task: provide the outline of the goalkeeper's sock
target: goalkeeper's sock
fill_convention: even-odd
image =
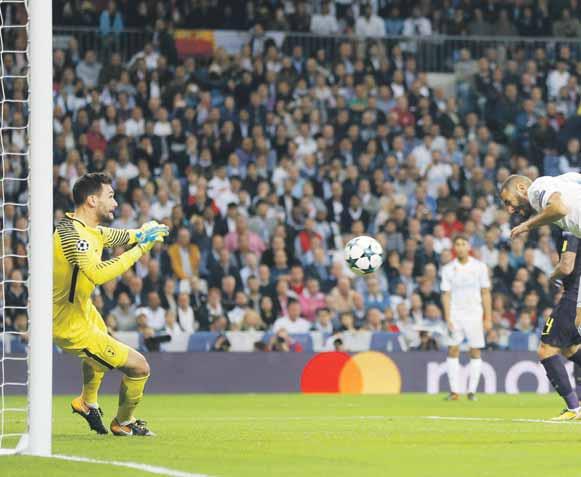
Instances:
[[[133,377],[125,376],[123,377],[119,393],[119,406],[116,418],[121,425],[126,425],[134,420],[133,413],[143,396],[144,388],[149,378],[149,375],[144,377]]]
[[[458,387],[459,375],[459,358],[447,357],[447,372],[449,381],[450,389],[451,393],[459,393]]]
[[[98,392],[105,373],[101,370],[97,370],[87,363],[83,362],[82,370],[83,378],[83,384],[81,396],[86,405],[91,408],[98,409]]]
[[[558,393],[564,400],[569,410],[575,410],[579,408],[579,400],[577,394],[572,387],[565,367],[559,355],[555,355],[541,361],[541,363],[545,369],[549,380]]]

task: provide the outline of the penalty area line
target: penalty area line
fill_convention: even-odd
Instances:
[[[161,475],[172,477],[211,477],[205,474],[191,473],[147,464],[143,464],[132,462],[102,460],[84,457],[67,455],[53,454],[48,458],[52,458],[66,461],[86,463],[104,465],[108,465],[133,469],[152,474]]]

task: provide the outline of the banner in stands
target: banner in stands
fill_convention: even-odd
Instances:
[[[396,394],[402,392],[422,392],[435,393],[448,391],[445,361],[446,357],[444,352],[402,352],[386,354],[372,351],[353,354],[334,352],[314,354],[310,353],[212,353],[208,352],[172,353],[151,353],[147,355],[152,371],[147,392],[158,393],[247,393],[270,392],[314,392],[360,394]],[[483,354],[482,376],[478,391],[489,393],[505,392],[510,393],[529,392],[546,393],[552,390],[534,352],[489,352]],[[65,354],[56,354],[54,361],[54,392],[58,394],[73,394],[79,392],[81,381],[79,360]],[[114,372],[107,375],[102,390],[107,393],[117,393],[120,376]],[[7,375],[18,375],[24,370],[10,369],[15,366],[23,366],[22,362],[5,361],[8,366]],[[465,360],[462,367],[462,387],[466,386],[468,373]],[[568,363],[567,368],[572,381],[572,364]],[[19,392],[16,388],[7,392]]]
[[[188,56],[211,56],[216,48],[222,48],[229,54],[233,55],[239,53],[242,46],[252,40],[252,33],[244,31],[210,30],[191,30],[179,29],[174,32],[175,45],[181,59]],[[272,31],[267,31],[264,36],[264,40],[271,39],[279,48],[282,46],[285,36],[284,32]]]

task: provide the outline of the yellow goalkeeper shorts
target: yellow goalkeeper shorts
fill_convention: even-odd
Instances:
[[[54,343],[66,352],[88,360],[99,369],[108,370],[124,366],[127,361],[130,347],[109,335],[104,321],[96,308],[91,306],[87,317],[76,313],[71,313],[63,319],[55,321],[53,332]]]

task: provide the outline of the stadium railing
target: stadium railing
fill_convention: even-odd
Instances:
[[[283,32],[282,51],[290,55],[294,46],[301,45],[306,56],[314,55],[318,50],[324,50],[328,59],[337,54],[342,43],[349,42],[359,51],[364,51],[373,43],[381,44],[383,48],[390,48],[398,44],[404,52],[414,54],[420,70],[445,73],[454,72],[462,49],[468,49],[472,59],[483,57],[489,49],[496,50],[497,62],[501,64],[507,59],[528,59],[533,57],[535,50],[543,48],[549,60],[555,59],[559,48],[567,45],[571,50],[571,57],[577,60],[581,59],[581,38],[531,37],[477,36],[458,36],[438,35],[409,37],[392,35],[376,38],[365,38],[349,35],[336,35],[324,36],[307,33]],[[88,49],[95,49],[101,57],[113,49],[122,53],[124,59],[128,59],[153,38],[153,33],[147,30],[127,29],[105,40],[97,28],[79,27],[65,27],[55,26],[53,30],[54,34],[54,47],[65,49],[71,37],[76,39],[82,52]],[[275,32],[265,32],[267,36]],[[277,38],[282,34],[277,31]],[[243,35],[249,32],[238,32]]]

